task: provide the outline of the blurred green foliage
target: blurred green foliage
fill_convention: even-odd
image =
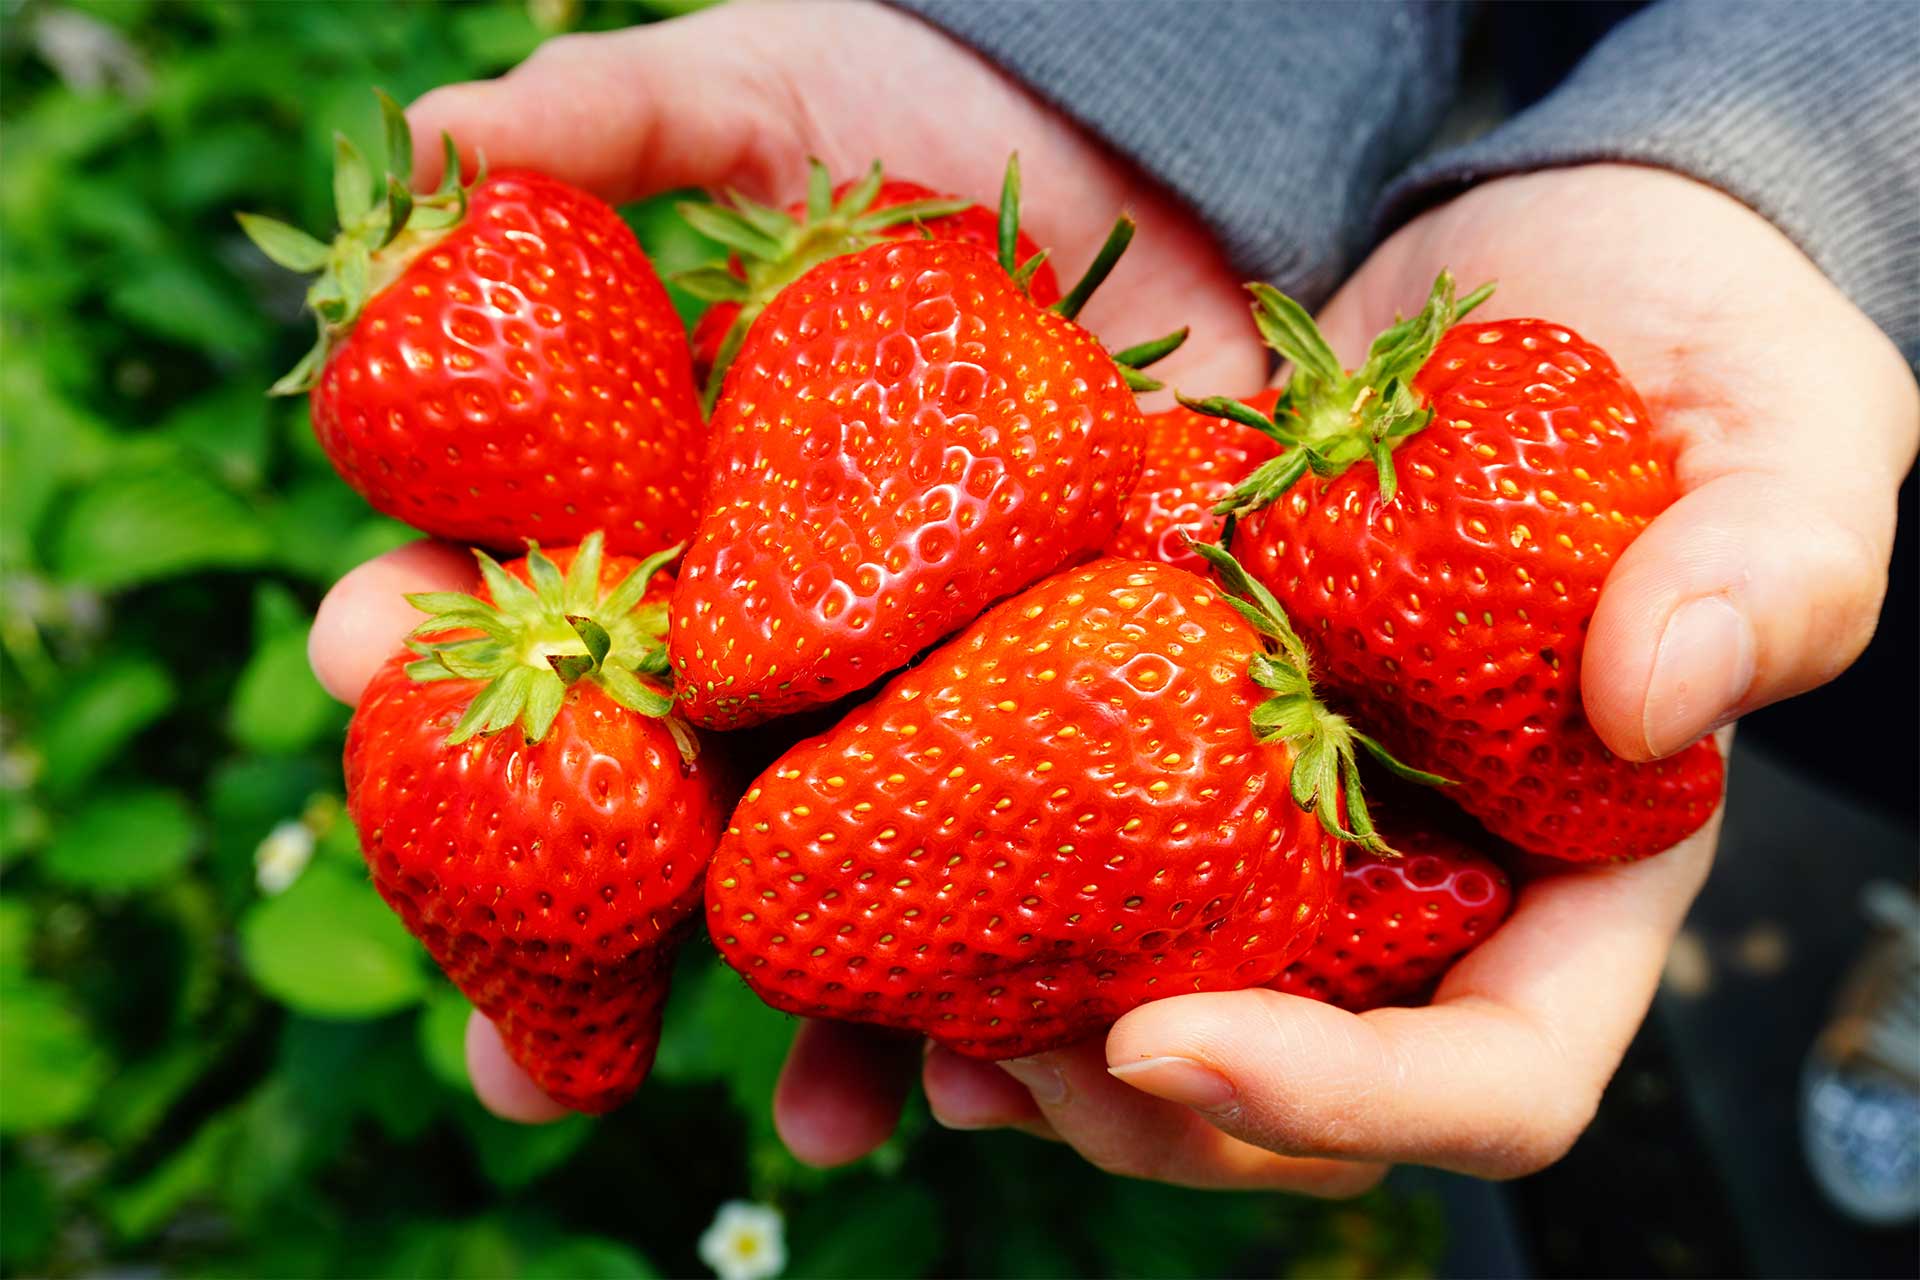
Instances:
[[[372,84],[405,99],[440,83],[501,72],[557,26],[619,27],[692,8],[685,0],[456,4],[118,0],[60,5],[0,2],[0,487],[0,1204],[0,1272],[90,1274],[135,1263],[197,1276],[636,1276],[703,1273],[694,1244],[721,1201],[750,1197],[782,1207],[793,1276],[1416,1274],[1431,1263],[1437,1232],[1429,1206],[1379,1196],[1345,1208],[1253,1195],[1208,1195],[1106,1179],[1060,1148],[1016,1136],[944,1134],[913,1107],[900,1137],[850,1170],[823,1174],[792,1162],[770,1130],[769,1096],[791,1028],[698,946],[685,959],[656,1076],[616,1118],[523,1129],[487,1116],[470,1097],[461,1050],[466,1008],[371,891],[341,806],[338,754],[346,717],[307,671],[305,636],[319,593],[346,568],[411,536],[369,510],[333,476],[311,438],[304,405],[261,394],[307,344],[300,286],[246,244],[231,213],[253,208],[319,231],[329,225],[328,138],[337,127],[378,155]],[[660,202],[628,211],[651,252],[669,270],[712,257]]]

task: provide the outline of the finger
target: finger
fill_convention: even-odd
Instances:
[[[1314,1158],[1298,1159],[1264,1150],[1224,1133],[1187,1106],[1168,1104],[1127,1086],[1108,1073],[1106,1053],[1096,1040],[1067,1049],[1001,1063],[1001,1068],[1023,1084],[1051,1129],[1097,1167],[1114,1174],[1197,1187],[1270,1189],[1333,1198],[1355,1196],[1377,1184],[1385,1173],[1384,1165]]]
[[[931,1111],[937,1123],[955,1130],[975,1130],[1006,1127],[1018,1128],[1037,1136],[1056,1138],[1026,1089],[994,1063],[971,1059],[936,1045],[929,1045],[922,1067],[922,1085]]]
[[[337,582],[320,603],[309,635],[307,655],[317,680],[336,698],[352,706],[379,667],[399,650],[405,637],[424,617],[405,600],[406,593],[443,590],[470,590],[478,578],[471,552],[450,544],[422,539],[357,566]]]
[[[804,1162],[822,1168],[845,1164],[870,1153],[893,1133],[912,1079],[918,1053],[917,1042],[908,1037],[830,1021],[803,1022],[793,1042],[774,1094],[773,1113],[777,1132],[793,1154]]]
[[[1584,1128],[1650,1002],[1669,944],[1706,872],[1718,822],[1669,852],[1635,864],[1565,873],[1526,885],[1514,916],[1450,973],[1428,1009],[1380,1009],[1358,1017],[1319,1002],[1266,990],[1183,996],[1136,1008],[1117,1024],[1107,1042],[1108,1064],[1130,1086],[1189,1106],[1225,1133],[1273,1151],[1349,1159],[1417,1162],[1489,1178],[1530,1173],[1558,1159]]]
[[[509,1055],[495,1025],[476,1009],[471,1014],[466,1028],[465,1047],[468,1070],[476,1096],[485,1108],[503,1119],[528,1124],[550,1123],[572,1113],[545,1094]]]
[[[1609,576],[1597,606],[1583,657],[1582,690],[1588,717],[1609,747],[1631,760],[1665,756],[1746,712],[1830,681],[1856,659],[1873,634],[1883,600],[1897,516],[1897,484],[1912,460],[1920,408],[1910,376],[1868,377],[1852,381],[1851,406],[1861,420],[1827,424],[1769,396],[1766,406],[1653,412],[1688,441],[1680,461],[1685,496],[1656,519],[1625,551]],[[1845,445],[1827,439],[1836,430],[1845,432]]]
[[[759,197],[799,182],[796,166],[805,150],[791,136],[792,108],[772,99],[780,86],[779,61],[756,61],[751,50],[762,42],[764,24],[728,9],[613,33],[560,36],[543,43],[531,57],[500,79],[447,86],[425,95],[408,109],[418,163],[414,181],[423,188],[437,184],[442,166],[440,133],[451,134],[469,171],[483,153],[490,171],[529,166],[617,202],[679,187],[732,185]]]

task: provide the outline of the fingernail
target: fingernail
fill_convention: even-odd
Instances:
[[[1058,1105],[1066,1100],[1068,1089],[1063,1073],[1055,1066],[1039,1057],[1004,1060],[999,1065],[1013,1078],[1028,1089],[1038,1104],[1045,1105]]]
[[[1717,596],[1694,599],[1680,607],[1670,619],[1658,646],[1643,715],[1643,733],[1650,753],[1663,757],[1684,747],[1719,723],[1749,691],[1755,674],[1755,644],[1752,629],[1743,615],[1726,599]]]
[[[1231,1082],[1215,1070],[1191,1059],[1177,1056],[1160,1056],[1109,1068],[1109,1073],[1130,1086],[1166,1100],[1203,1110],[1220,1108],[1234,1098],[1235,1090]]]

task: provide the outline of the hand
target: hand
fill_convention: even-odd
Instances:
[[[1833,678],[1869,640],[1885,585],[1898,486],[1914,455],[1920,415],[1913,378],[1892,345],[1772,226],[1727,196],[1672,173],[1596,165],[1493,182],[1419,218],[1380,248],[1327,308],[1321,322],[1342,358],[1357,364],[1371,335],[1421,298],[1443,265],[1468,288],[1493,278],[1500,288],[1475,319],[1536,315],[1563,321],[1610,351],[1679,445],[1683,498],[1633,543],[1606,584],[1584,654],[1583,692],[1593,722],[1615,752],[1641,761],[1669,753],[1736,715]],[[1105,1169],[1199,1185],[1258,1185],[1338,1195],[1366,1187],[1392,1162],[1412,1161],[1493,1178],[1527,1173],[1554,1161],[1581,1133],[1650,1001],[1667,949],[1708,869],[1719,819],[1678,847],[1635,866],[1571,870],[1525,883],[1512,920],[1450,973],[1429,1008],[1354,1015],[1269,991],[1186,996],[1146,1005],[1121,1019],[1105,1042],[993,1068],[934,1051],[924,1076],[935,1115],[962,1128],[1004,1123],[1061,1136]]]
[[[1249,325],[1238,282],[1195,220],[1165,194],[972,53],[912,17],[876,4],[731,5],[682,20],[616,33],[555,38],[502,80],[447,87],[426,95],[410,109],[421,186],[438,182],[440,131],[451,133],[467,157],[483,151],[491,168],[533,167],[619,202],[678,187],[735,188],[752,197],[783,204],[805,193],[807,157],[817,156],[836,174],[860,173],[876,157],[901,176],[990,202],[998,190],[1008,150],[1021,152],[1025,192],[1023,222],[1039,243],[1052,248],[1064,280],[1093,256],[1117,211],[1130,208],[1141,227],[1133,246],[1081,318],[1119,347],[1189,324],[1194,337],[1155,373],[1197,385],[1255,386],[1268,366]],[[911,1071],[893,1042],[833,1027],[799,1039],[782,1086],[781,1129],[800,1156],[822,1164],[851,1159],[881,1142],[893,1128]],[[315,671],[327,689],[350,704],[418,619],[401,593],[469,587],[472,559],[456,548],[422,542],[365,565],[339,582],[319,610],[309,646]],[[536,1122],[562,1114],[511,1064],[490,1024],[476,1016],[468,1031],[469,1064],[480,1099],[503,1116]]]

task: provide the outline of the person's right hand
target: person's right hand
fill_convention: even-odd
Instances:
[[[1023,224],[1068,281],[1091,259],[1121,208],[1134,214],[1140,234],[1080,319],[1116,348],[1189,325],[1193,338],[1154,370],[1171,384],[1248,389],[1262,384],[1268,361],[1249,323],[1241,285],[1196,219],[1157,186],[968,50],[917,19],[874,3],[732,4],[688,18],[615,33],[554,38],[504,78],[437,89],[409,109],[422,188],[439,181],[439,133],[449,132],[469,164],[482,152],[490,169],[534,168],[618,203],[681,187],[729,188],[778,205],[804,195],[809,157],[818,157],[836,177],[856,176],[877,158],[892,175],[992,204],[1010,151],[1020,152],[1024,183]],[[891,1133],[920,1057],[912,1042],[838,1024],[803,1025],[775,1100],[778,1128],[797,1156],[832,1165],[865,1153]],[[359,567],[330,591],[311,632],[310,653],[320,682],[349,705],[418,619],[403,592],[470,588],[475,574],[470,556],[449,545],[422,542]],[[467,1039],[469,1066],[480,1100],[506,1118],[540,1122],[563,1115],[510,1061],[490,1023],[475,1015]]]

